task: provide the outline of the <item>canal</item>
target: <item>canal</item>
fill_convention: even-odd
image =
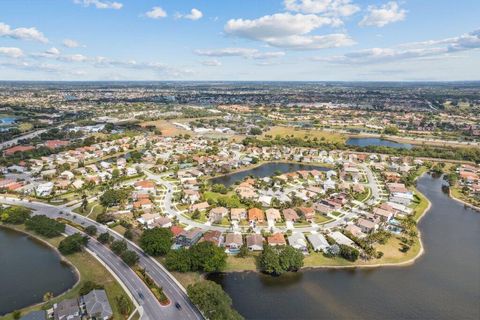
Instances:
[[[404,267],[389,267],[370,269],[312,269],[276,278],[252,272],[209,275],[209,279],[221,284],[231,297],[235,308],[247,319],[467,319],[480,320],[480,214],[451,199],[441,191],[442,179],[424,175],[418,182],[418,188],[432,203],[431,209],[419,223],[425,250],[425,254],[412,265]]]
[[[72,268],[61,261],[60,257],[57,253],[47,246],[39,241],[23,233],[0,227],[0,315],[41,302],[46,292],[52,292],[55,296],[71,288],[76,283],[77,278],[76,274]]]

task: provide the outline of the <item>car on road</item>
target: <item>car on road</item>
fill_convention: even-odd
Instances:
[[[180,310],[182,308],[181,305],[177,302],[176,301],[175,306],[176,308]]]
[[[139,298],[143,300],[144,298],[144,296],[142,292],[138,292],[138,294]]]

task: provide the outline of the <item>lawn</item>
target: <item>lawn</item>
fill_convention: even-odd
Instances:
[[[332,220],[332,219],[323,215],[317,214],[316,213],[314,220],[316,224],[322,224],[328,221]]]
[[[192,131],[186,130],[179,127],[173,124],[173,122],[177,122],[181,123],[182,122],[179,118],[174,120],[163,120],[149,121],[141,123],[142,128],[143,127],[150,126],[154,126],[161,131],[163,136],[176,136],[181,134],[185,134],[192,135],[195,133]]]
[[[256,258],[258,254],[251,253],[250,255],[244,258],[240,258],[235,256],[229,255],[227,258],[227,264],[226,268],[222,271],[228,272],[245,271],[253,271],[257,270],[257,265]]]
[[[316,138],[321,141],[332,143],[345,143],[347,137],[339,133],[316,130],[312,130],[300,129],[292,127],[275,126],[271,128],[271,129],[264,133],[264,137],[268,135],[274,138],[277,136],[283,137],[288,136],[293,136],[297,138],[304,138],[306,137],[311,139]]]
[[[84,216],[87,216],[92,219],[95,220],[98,214],[103,213],[105,209],[99,202],[92,202],[87,205],[87,209],[83,211],[80,207],[74,209],[73,211]]]
[[[51,300],[48,304],[52,304],[68,298],[78,297],[80,288],[87,281],[91,281],[104,286],[106,292],[111,306],[114,313],[114,319],[126,319],[119,312],[114,298],[121,295],[127,296],[125,292],[108,270],[103,267],[98,260],[86,252],[81,252],[63,257],[76,267],[80,274],[80,282],[67,292]],[[52,246],[57,247],[63,237],[58,237],[50,239],[35,235],[35,237],[47,242]],[[33,307],[28,307],[22,310],[22,313],[41,309],[41,304]],[[25,227],[22,225],[12,227],[20,231],[25,231]],[[1,318],[3,320],[8,320],[13,319],[13,315],[11,314]],[[134,308],[132,303],[132,309]]]

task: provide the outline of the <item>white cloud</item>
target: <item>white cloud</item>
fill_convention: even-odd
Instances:
[[[394,1],[391,1],[379,7],[375,6],[369,6],[367,10],[368,12],[366,16],[360,21],[359,26],[370,26],[383,27],[388,24],[405,20],[407,10],[401,9],[398,3]]]
[[[27,28],[21,27],[12,29],[10,26],[4,23],[0,23],[0,37],[7,37],[15,39],[25,40],[29,40],[38,41],[43,43],[47,43],[48,39],[44,36],[42,32],[38,31],[35,27]]]
[[[310,35],[309,33],[323,26],[330,26],[337,27],[342,25],[342,21],[336,17],[330,17],[320,16],[313,14],[306,14],[276,13],[278,14],[264,16],[255,20],[233,19],[228,21],[224,28],[226,33],[231,35],[264,42],[271,46],[290,49],[301,50],[307,50],[340,47],[351,45],[355,43],[348,35],[341,33],[337,34],[317,35]]]
[[[178,13],[176,14],[176,18],[178,19],[182,18],[186,19],[193,20],[193,21],[201,19],[203,17],[203,13],[199,10],[195,8],[191,9],[191,10],[189,14],[185,14],[185,15]]]
[[[167,17],[167,12],[160,7],[156,6],[158,7],[154,7],[149,11],[144,14],[149,18],[154,19],[158,19]]]
[[[305,13],[310,14],[317,14],[321,13],[326,15],[341,16],[350,16],[359,11],[360,10],[359,6],[353,4],[351,0],[284,0],[284,5],[287,10],[292,11]]]
[[[45,53],[53,56],[56,56],[60,54],[60,50],[56,49],[58,48],[53,47],[51,48],[46,50]]]
[[[63,46],[67,47],[68,48],[75,48],[80,47],[80,44],[76,41],[72,39],[64,39],[63,43],[62,41]]]
[[[373,48],[351,52],[341,56],[327,57],[328,58],[321,57],[313,58],[313,60],[324,61],[347,64],[370,64],[392,62],[403,60],[440,56],[462,51],[466,51],[476,49],[480,49],[480,29],[455,37],[438,40],[433,40],[421,42],[408,43],[402,44],[392,48]]]
[[[215,59],[211,60],[207,60],[201,61],[201,64],[205,66],[213,67],[217,67],[222,65],[221,62]]]
[[[262,52],[256,49],[246,48],[224,48],[220,49],[215,49],[203,50],[201,49],[195,50],[196,54],[201,56],[218,57],[235,57],[233,56],[242,57],[248,59],[257,59],[255,60],[269,59],[282,57],[286,54],[280,51],[270,52]]]
[[[85,6],[85,7],[94,6],[98,9],[111,9],[118,10],[122,8],[124,4],[117,2],[106,1],[100,0],[74,0],[74,4],[79,4]]]
[[[14,47],[0,47],[0,55],[1,55],[13,58],[18,58],[23,56],[23,52],[21,49]]]

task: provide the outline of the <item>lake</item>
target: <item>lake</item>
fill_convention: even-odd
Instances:
[[[371,146],[379,146],[397,148],[411,149],[413,145],[406,143],[399,143],[392,141],[379,138],[349,138],[346,142],[347,145],[354,146],[364,147]]]
[[[428,197],[432,203],[432,208],[419,223],[426,252],[412,266],[368,269],[313,269],[291,274],[277,278],[251,272],[209,275],[209,279],[221,284],[231,297],[235,308],[247,319],[446,319],[480,319],[480,214],[451,199],[441,191],[442,180],[426,175],[418,180],[418,189]]]
[[[77,275],[71,267],[62,262],[59,255],[49,247],[37,240],[25,234],[8,229],[0,227],[0,315],[41,302],[46,292],[52,292],[55,296],[62,293],[72,287],[77,282]]]
[[[228,187],[238,181],[242,181],[246,177],[252,175],[260,178],[273,176],[277,172],[285,173],[298,171],[299,170],[312,170],[327,171],[331,169],[322,166],[302,164],[295,163],[273,162],[269,162],[271,163],[266,163],[254,168],[210,179],[211,184],[223,184]]]

